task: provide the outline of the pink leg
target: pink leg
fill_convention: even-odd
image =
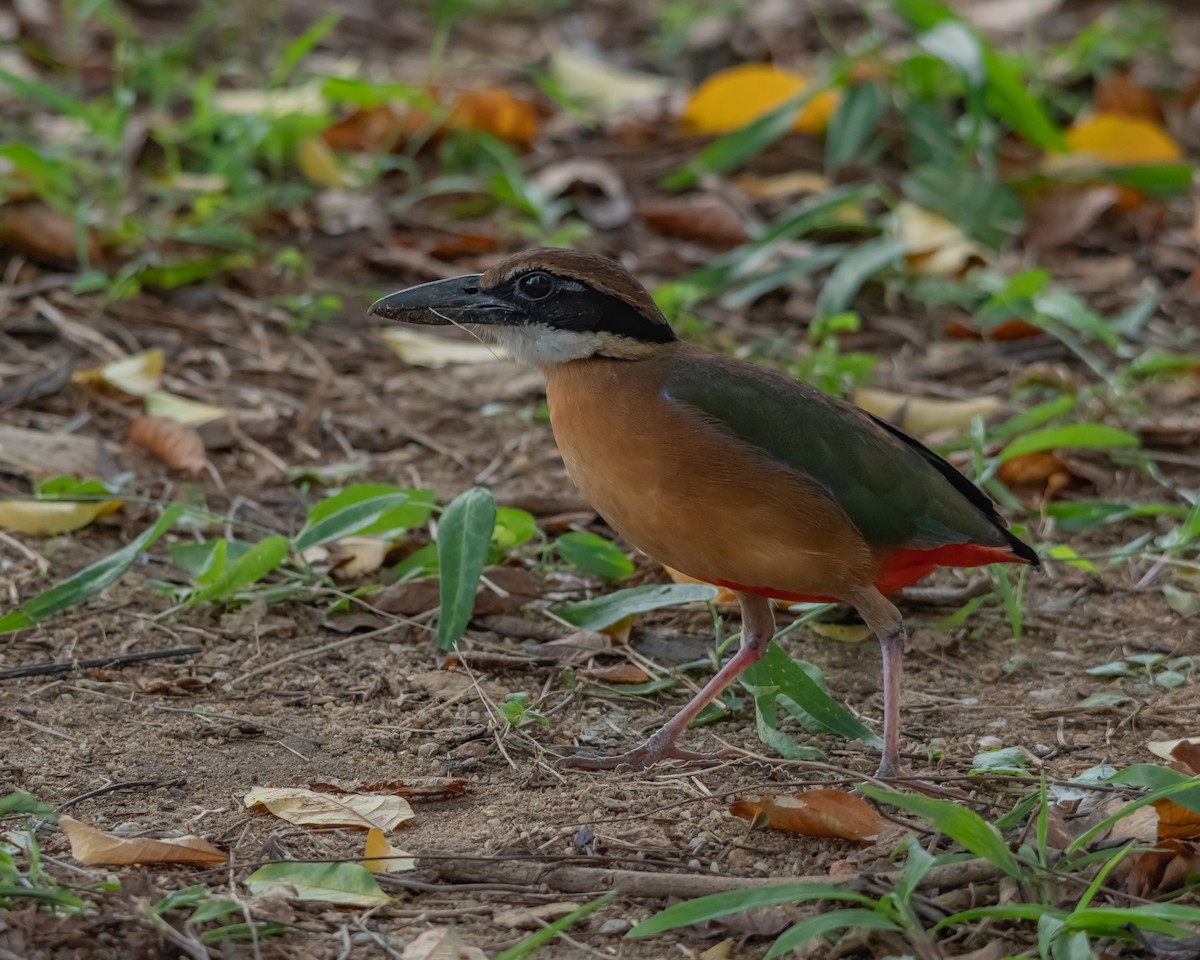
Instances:
[[[853,597],[847,595],[846,600],[854,605],[867,624],[875,633],[881,645],[884,699],[884,746],[877,777],[893,777],[899,772],[900,722],[900,706],[902,695],[902,662],[907,637],[900,614],[896,607],[875,589],[871,588]]]
[[[741,648],[684,708],[642,744],[622,754],[602,757],[572,756],[559,761],[563,766],[591,770],[609,769],[642,770],[666,758],[690,761],[705,760],[708,756],[680,748],[675,743],[705,707],[711,702],[743,671],[762,657],[774,633],[774,618],[769,599],[752,594],[738,594],[742,609],[743,625]]]

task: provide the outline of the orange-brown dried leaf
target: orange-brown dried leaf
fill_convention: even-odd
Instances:
[[[88,866],[172,863],[223,863],[228,861],[228,855],[201,837],[193,835],[170,839],[126,838],[102,831],[66,816],[61,816],[58,824],[70,843],[72,856],[81,863]]]
[[[604,683],[627,684],[637,684],[644,683],[651,679],[644,671],[632,664],[618,664],[608,666],[596,667],[580,671],[580,676],[584,679]]]
[[[811,837],[844,839],[864,843],[874,843],[888,823],[869,803],[842,790],[808,790],[791,796],[781,796],[750,801],[735,801],[729,808],[733,815],[752,821],[764,820],[767,826]]]
[[[748,234],[737,210],[723,198],[709,194],[693,194],[675,198],[667,198],[650,202],[642,207],[640,214],[648,228],[659,234],[697,242],[721,249],[728,249],[746,242]]]
[[[1163,111],[1161,102],[1155,93],[1133,80],[1127,71],[1118,71],[1098,83],[1094,93],[1094,101],[1098,111],[1132,117],[1138,117],[1161,123],[1163,119]]]
[[[528,147],[537,137],[539,132],[538,112],[534,104],[516,97],[505,88],[491,88],[483,90],[463,92],[457,97],[448,125],[461,129],[469,129],[487,133],[511,144]]]
[[[1014,457],[1002,463],[997,472],[997,476],[1006,486],[1040,488],[1044,498],[1048,500],[1071,483],[1073,475],[1065,463],[1051,451],[1038,451]]]
[[[1154,849],[1136,856],[1126,883],[1127,888],[1134,897],[1151,898],[1179,889],[1200,874],[1200,848],[1196,844],[1178,840],[1161,840]]]
[[[1181,740],[1171,751],[1171,757],[1184,767],[1189,773],[1200,775],[1200,744],[1186,738]]]
[[[977,340],[1008,341],[1027,339],[1045,335],[1045,331],[1041,328],[1020,319],[1009,319],[996,325],[985,332],[966,321],[954,320],[948,322],[943,332],[948,339],[957,340]]]
[[[1185,807],[1167,798],[1163,798],[1152,802],[1159,815],[1158,828],[1159,839],[1191,840],[1200,839],[1200,814]]]
[[[75,220],[39,201],[0,205],[0,246],[24,255],[32,260],[52,266],[76,266],[79,262],[79,249],[77,227]],[[87,228],[85,244],[89,260],[94,263],[100,256],[100,246],[94,231]]]
[[[499,239],[496,235],[462,233],[464,234],[449,234],[438,238],[428,250],[430,256],[440,259],[454,259],[462,256],[487,254],[497,252],[500,247]]]
[[[133,419],[130,429],[130,442],[155,454],[169,466],[175,469],[194,474],[204,469],[207,459],[203,440],[199,433],[192,427],[164,417],[141,416]]]
[[[408,115],[400,117],[389,107],[383,105],[359,109],[342,120],[325,129],[321,137],[332,150],[348,152],[389,153],[413,130]]]

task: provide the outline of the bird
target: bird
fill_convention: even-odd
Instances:
[[[677,742],[690,724],[739,674],[762,657],[775,632],[773,602],[839,602],[853,607],[881,644],[884,700],[880,777],[895,776],[900,770],[900,706],[906,629],[891,595],[942,567],[975,567],[999,562],[1040,566],[1037,553],[1010,531],[991,500],[953,466],[895,426],[849,403],[771,369],[689,344],[679,339],[645,287],[616,261],[578,250],[541,247],[507,256],[482,273],[426,282],[381,298],[368,311],[383,320],[429,325],[453,324],[487,336],[520,362],[543,370],[553,435],[571,479],[613,530],[649,557],[694,579],[728,588],[738,597],[742,619],[741,646],[689,703],[644,742],[617,756],[573,756],[569,765],[586,769],[640,770],[662,761],[703,759]]]

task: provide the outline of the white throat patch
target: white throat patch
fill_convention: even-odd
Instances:
[[[472,325],[472,329],[499,344],[518,362],[535,367],[544,367],[599,355],[625,359],[643,357],[654,350],[654,346],[612,333],[582,332],[555,329],[541,325],[519,326],[487,325]]]

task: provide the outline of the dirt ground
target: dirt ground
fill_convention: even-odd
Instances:
[[[512,907],[578,901],[618,884],[620,895],[538,954],[548,957],[692,958],[728,936],[737,960],[763,956],[771,930],[716,925],[644,941],[622,938],[630,926],[714,877],[809,877],[888,868],[875,848],[755,830],[727,811],[732,800],[818,785],[852,786],[873,773],[878,757],[854,744],[786,729],[825,750],[829,762],[781,761],[758,741],[749,704],[732,719],[690,734],[689,745],[728,753],[701,767],[664,766],[643,774],[560,770],[553,756],[578,749],[613,750],[632,744],[686,701],[686,686],[649,698],[598,699],[567,689],[561,665],[528,656],[535,642],[568,633],[541,611],[607,589],[596,579],[538,572],[539,598],[521,614],[531,626],[476,620],[456,661],[446,665],[431,641],[432,612],[402,619],[360,609],[346,617],[325,614],[333,593],[234,609],[203,607],[160,617],[168,605],[151,581],[178,578],[161,542],[130,574],[92,603],[0,640],[0,668],[198,646],[186,657],[0,681],[0,795],[22,789],[91,825],[130,836],[198,833],[233,855],[220,869],[120,868],[120,890],[91,894],[101,911],[90,917],[57,919],[31,905],[0,917],[0,957],[113,958],[185,955],[148,924],[142,912],[167,891],[198,883],[239,896],[237,881],[264,861],[349,859],[361,854],[361,832],[304,830],[242,806],[248,789],[329,781],[463,781],[461,794],[413,800],[416,816],[394,839],[421,859],[416,873],[380,878],[394,902],[365,914],[316,904],[275,906],[292,931],[280,939],[212,948],[212,957],[397,958],[420,932],[444,923],[490,955],[528,935],[496,916]],[[278,242],[299,242],[318,267],[308,286],[340,291],[345,315],[298,336],[267,297],[289,291],[263,270],[242,270],[229,281],[115,301],[71,294],[31,267],[10,268],[0,298],[0,347],[32,370],[92,366],[106,358],[102,345],[166,350],[168,390],[243,411],[237,431],[210,449],[212,472],[190,481],[126,442],[129,409],[74,386],[0,408],[0,426],[70,431],[111,442],[109,466],[136,474],[124,509],[72,535],[0,540],[0,609],[128,543],[158,515],[155,503],[179,497],[274,531],[296,532],[314,495],[286,471],[354,463],[356,479],[435,487],[442,502],[476,483],[490,487],[499,503],[531,510],[547,530],[607,529],[571,487],[540,406],[540,377],[506,362],[429,370],[399,362],[366,321],[365,307],[376,295],[410,283],[484,269],[499,253],[439,260],[417,250],[435,228],[419,210],[391,235],[329,236],[295,223],[280,226]],[[1196,624],[1167,607],[1149,555],[1088,574],[1058,563],[1028,578],[1020,640],[999,608],[988,604],[958,628],[934,627],[961,604],[901,600],[911,637],[903,712],[905,766],[916,777],[997,815],[1029,790],[1028,781],[967,774],[982,746],[995,741],[1030,752],[1032,769],[1063,781],[1094,765],[1150,762],[1146,741],[1198,734],[1196,679],[1169,690],[1141,680],[1105,681],[1084,671],[1130,654],[1200,655]],[[881,354],[875,384],[914,395],[1009,398],[1015,377],[1035,366],[1046,375],[1081,376],[1076,360],[1051,338],[1005,343],[947,342],[938,335],[946,319],[867,293],[853,347]],[[1045,265],[1107,309],[1130,303],[1148,278],[1165,288],[1156,336],[1183,345],[1194,335],[1196,301],[1175,264],[1132,236],[1114,233]],[[844,644],[801,630],[784,642],[790,654],[820,665],[832,693],[875,728],[883,706],[876,644]],[[1145,395],[1146,421],[1161,425],[1158,466],[1178,488],[1199,489],[1200,385],[1175,383]],[[711,650],[712,622],[704,608],[639,616],[630,643],[594,663],[653,663],[665,674]],[[678,276],[710,253],[654,235],[638,224],[584,241],[584,247],[623,259],[649,285]],[[789,334],[802,304],[765,303],[751,312],[703,308],[730,348]],[[1095,458],[1074,494],[1146,503],[1165,496],[1143,471]],[[1167,524],[1135,519],[1066,537],[1033,516],[1028,538],[1065,540],[1082,556],[1096,556]],[[62,835],[42,829],[44,860],[62,882],[87,887],[105,874],[73,865]],[[550,722],[510,728],[495,708],[510,692],[525,691]],[[635,195],[648,193],[666,160],[614,156]],[[1117,689],[1129,699],[1115,706],[1079,706],[1087,695]],[[641,556],[632,583],[666,581],[663,571]],[[514,38],[471,29],[461,44],[514,44]],[[929,585],[961,587],[968,575],[943,571]],[[366,21],[353,9],[343,28],[351,43]],[[552,151],[592,149],[559,142]],[[219,524],[196,535],[225,535]]]

